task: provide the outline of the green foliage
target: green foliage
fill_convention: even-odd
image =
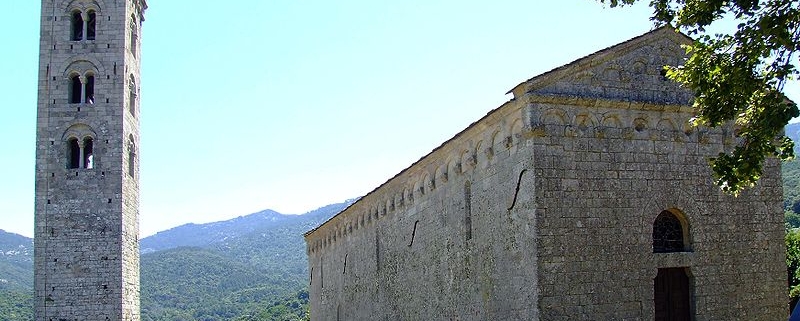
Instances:
[[[259,267],[226,253],[212,249],[194,248],[179,248],[142,256],[141,284],[142,314],[144,320],[230,320],[243,315],[257,315],[263,308],[263,302],[272,302],[290,295],[302,287],[305,275],[287,273],[278,269],[273,269],[267,265]]]
[[[32,290],[0,290],[0,320],[16,320],[20,321],[27,320],[33,320],[33,297]]]
[[[786,259],[788,275],[789,295],[791,301],[796,302],[800,296],[800,232],[796,228],[791,230],[788,230],[785,239],[786,241],[787,255]]]
[[[784,211],[791,212],[800,215],[800,161],[795,160],[782,163],[783,188],[784,196]],[[800,227],[800,226],[793,226],[796,227]]]
[[[725,191],[735,195],[745,188],[753,186],[761,176],[763,164],[766,157],[776,157],[786,160],[794,157],[794,142],[781,132],[789,120],[800,115],[796,104],[786,99],[782,93],[786,81],[797,77],[798,72],[793,63],[793,56],[800,47],[800,0],[744,1],[702,0],[650,0],[650,6],[655,10],[651,19],[659,25],[671,24],[697,38],[692,45],[686,47],[689,57],[683,66],[668,66],[668,76],[694,92],[695,98],[693,104],[697,112],[693,124],[715,127],[732,121],[737,127],[739,142],[732,152],[720,154],[711,161],[716,183]],[[730,34],[705,35],[706,28],[723,17],[735,19],[738,23],[736,31]],[[631,4],[639,0],[599,0],[613,7]]]
[[[790,229],[800,228],[800,214],[790,211],[785,211],[784,215],[786,227]]]
[[[263,309],[252,318],[250,319],[241,319],[244,320],[265,320],[288,321],[300,321],[309,320],[310,317],[308,313],[309,301],[309,297],[307,289],[302,289],[294,295],[275,302]]]

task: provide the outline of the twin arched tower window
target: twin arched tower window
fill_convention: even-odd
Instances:
[[[653,224],[653,232],[652,236],[653,246],[653,253],[685,252],[689,251],[688,232],[688,227],[686,221],[671,211],[665,210],[660,213],[656,218]]]
[[[84,13],[78,10],[76,10],[71,13],[71,35],[70,40],[74,41],[87,40],[95,40],[96,36],[96,29],[97,15],[94,10],[89,10]]]
[[[80,103],[93,104],[94,102],[94,96],[95,78],[92,73],[88,73],[83,77],[76,74],[70,75],[69,94],[69,103],[74,104]]]
[[[90,169],[94,167],[93,147],[94,141],[92,137],[86,137],[81,140],[72,136],[68,141],[69,155],[69,162],[67,167],[70,169]]]

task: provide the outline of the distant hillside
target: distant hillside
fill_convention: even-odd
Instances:
[[[225,221],[216,222],[204,224],[197,224],[191,223],[180,226],[164,231],[158,233],[140,240],[140,252],[144,254],[183,246],[198,247],[204,246],[253,232],[256,228],[262,228],[272,223],[286,220],[287,216],[271,210],[266,210]]]
[[[33,263],[33,239],[21,235],[0,230],[0,290],[13,289],[27,290],[33,288],[33,273],[32,269]]]
[[[141,241],[144,254],[141,258],[141,287],[143,320],[228,320],[234,316],[251,315],[273,315],[279,311],[296,311],[284,306],[281,302],[297,302],[298,291],[303,291],[308,281],[307,257],[302,234],[333,216],[354,201],[350,201],[326,206],[302,215],[285,215],[272,211],[264,211],[222,222],[185,225],[156,234]],[[176,244],[189,245],[180,247]]]
[[[793,124],[788,124],[785,128],[785,132],[788,137],[795,141],[795,148],[797,149],[800,144],[798,140],[800,137],[800,123],[791,123]]]
[[[0,230],[0,320],[33,320],[32,309],[33,301],[33,240],[24,236]]]
[[[308,281],[307,258],[302,234],[325,221],[351,204],[355,200],[349,200],[342,203],[328,205],[301,215],[286,215],[270,210],[266,210],[226,221],[204,224],[188,224],[161,232],[141,240],[141,298],[142,320],[148,321],[201,320],[303,320],[308,297],[306,286]],[[32,320],[33,256],[33,239],[0,230],[0,320]]]

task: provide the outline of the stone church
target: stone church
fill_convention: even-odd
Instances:
[[[781,180],[778,161],[769,160],[759,184],[738,197],[724,195],[713,182],[707,159],[731,148],[736,142],[733,128],[690,127],[692,93],[665,78],[661,66],[681,64],[685,56],[680,46],[692,40],[669,28],[660,28],[529,79],[510,90],[514,96],[320,226],[305,234],[309,256],[311,315],[315,320],[785,320],[788,314]]]

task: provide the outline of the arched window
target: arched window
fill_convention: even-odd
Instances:
[[[665,210],[658,215],[653,224],[653,232],[652,236],[653,246],[653,252],[657,253],[682,252],[687,251],[688,247],[687,228],[683,221],[677,215],[670,211]]]
[[[135,172],[136,166],[135,168],[136,154],[136,149],[134,141],[133,135],[129,135],[128,154],[128,174],[131,178],[135,177]]]
[[[96,13],[94,10],[90,10],[87,14],[88,18],[86,22],[86,36],[87,40],[95,40],[96,36]]]
[[[94,91],[95,79],[94,75],[90,74],[86,76],[85,93],[85,98],[84,102],[87,104],[93,104],[94,102]]]
[[[70,138],[68,141],[68,157],[69,157],[68,161],[67,168],[71,169],[75,169],[80,167],[80,147],[78,143],[78,138]]]
[[[138,43],[137,28],[136,18],[133,14],[131,17],[130,30],[130,49],[133,56],[136,57],[137,55],[137,41]]]
[[[83,33],[84,21],[81,12],[76,10],[72,12],[71,17],[71,35],[70,39],[73,41],[78,41],[83,39]]]
[[[93,139],[90,137],[85,137],[83,143],[83,158],[82,160],[83,164],[82,168],[91,169],[94,167],[93,160]]]
[[[80,77],[77,75],[73,75],[70,77],[69,94],[69,103],[73,104],[81,102],[82,90],[82,85]]]
[[[97,137],[95,131],[86,124],[77,123],[70,126],[61,137],[66,144],[66,153],[67,168],[72,169],[90,169],[95,168],[97,164],[94,155],[94,143]]]
[[[137,89],[136,82],[134,75],[130,75],[129,88],[129,102],[128,100],[129,110],[131,114],[131,115],[136,116]]]

